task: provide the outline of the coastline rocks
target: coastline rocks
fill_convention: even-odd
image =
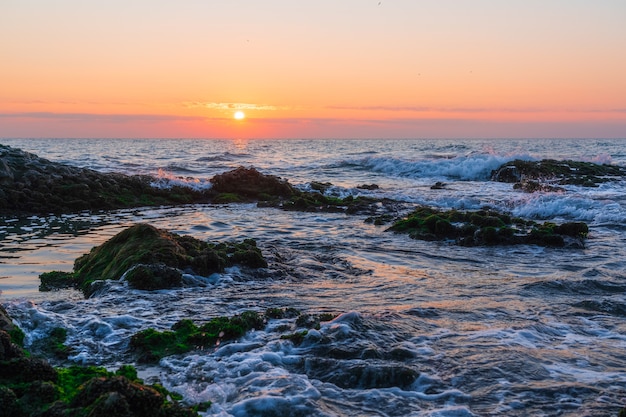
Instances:
[[[361,184],[363,185],[359,185],[355,188],[359,189],[368,190],[373,191],[371,190],[376,190],[380,189],[379,185],[375,184]]]
[[[105,210],[134,207],[205,202],[209,200],[208,191],[198,191],[187,187],[175,186],[168,189],[162,189],[151,186],[154,177],[137,175],[131,176],[115,173],[100,173],[90,169],[74,167],[49,161],[27,152],[0,144],[0,215],[66,213],[88,210]]]
[[[130,366],[123,366],[116,372],[110,372],[103,368],[74,366],[67,368],[54,368],[45,359],[35,358],[14,343],[6,331],[0,329],[0,414],[15,417],[60,417],[75,416],[80,417],[113,416],[136,417],[156,416],[169,417],[198,417],[197,412],[190,408],[185,408],[167,398],[172,394],[158,385],[148,386],[138,379],[136,370]]]
[[[241,197],[241,201],[260,200],[265,200],[280,197],[289,197],[295,194],[295,190],[287,181],[275,176],[262,174],[254,168],[237,167],[237,169],[213,176],[210,181],[213,185],[212,190],[214,193],[218,193],[217,198],[220,194],[235,195]]]
[[[520,183],[529,182],[530,186],[522,186],[516,187],[528,192],[541,191],[559,191],[562,189],[554,189],[539,187],[531,184],[547,182],[560,185],[570,184],[588,187],[597,187],[599,183],[622,179],[626,177],[626,167],[605,164],[568,160],[559,161],[550,159],[546,159],[539,161],[527,161],[518,159],[504,164],[497,169],[492,171],[491,176],[492,181],[511,183]]]
[[[336,316],[328,313],[317,315],[304,314],[293,308],[269,308],[263,313],[248,311],[229,317],[215,317],[202,324],[196,324],[189,319],[183,319],[173,325],[170,330],[160,331],[150,328],[140,331],[132,336],[130,342],[130,349],[136,353],[140,362],[156,362],[166,356],[188,352],[194,350],[212,349],[224,342],[237,339],[252,330],[261,330],[265,328],[269,320],[275,319],[296,318],[296,326],[319,329],[321,321],[330,321]],[[307,334],[306,331],[281,335],[281,340],[289,340],[297,346]],[[279,331],[291,330],[291,326],[281,327]]]
[[[274,207],[292,211],[323,212],[343,212],[347,214],[363,214],[374,215],[386,210],[395,210],[400,203],[391,200],[349,196],[344,198],[323,195],[333,184],[317,182],[311,182],[312,192],[298,190],[287,181],[276,176],[263,174],[253,167],[248,168],[242,167],[216,175],[210,179],[211,188],[200,190],[182,185],[155,186],[159,182],[156,178],[146,175],[127,175],[116,173],[100,173],[90,169],[74,167],[49,161],[27,152],[0,144],[0,216],[36,214],[55,214],[151,206],[202,203],[225,204],[257,201],[260,207]],[[357,187],[368,190],[375,190],[379,185],[371,184]]]
[[[19,327],[15,325],[7,312],[4,307],[0,303],[0,331],[6,332],[10,337],[13,343],[21,347],[23,344],[24,338],[25,336],[23,332]],[[5,351],[0,348],[0,360]],[[8,349],[7,352],[11,349],[5,346]]]
[[[528,193],[539,192],[564,192],[565,190],[564,188],[542,183],[537,181],[529,180],[524,180],[514,184],[513,189],[520,190]]]
[[[517,218],[490,210],[470,211],[465,212],[454,210],[442,211],[427,207],[422,207],[417,209],[405,218],[397,221],[387,230],[399,233],[407,233],[411,238],[423,240],[437,241],[448,240],[463,246],[530,244],[542,246],[582,248],[589,230],[587,224],[582,222],[572,222],[559,225],[550,222],[546,222],[542,224]]]
[[[163,357],[186,352],[196,349],[201,350],[219,345],[223,341],[231,340],[242,336],[248,331],[254,329],[262,330],[265,326],[265,317],[257,312],[247,311],[230,318],[226,317],[217,317],[199,326],[188,319],[184,319],[174,324],[170,330],[161,332],[149,328],[133,335],[130,340],[130,348],[139,355],[137,359],[141,362],[156,362]]]
[[[267,264],[254,240],[248,239],[241,242],[211,243],[202,241],[189,236],[181,236],[159,229],[147,224],[137,224],[122,231],[101,245],[94,248],[88,253],[75,260],[73,273],[53,271],[40,275],[40,291],[47,291],[53,289],[73,287],[82,290],[87,298],[97,289],[92,284],[100,280],[118,280],[126,273],[125,277],[131,286],[138,289],[152,290],[182,285],[182,271],[189,271],[198,275],[208,276],[216,272],[221,272],[228,266],[239,265],[255,268],[267,267]]]

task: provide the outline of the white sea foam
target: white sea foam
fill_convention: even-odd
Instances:
[[[120,152],[137,157],[106,159],[98,155],[110,153],[110,142],[79,142],[82,152],[66,156],[67,140],[40,142],[42,157],[55,153],[79,165],[83,154],[92,154],[107,171],[152,172],[155,166],[190,167],[192,171],[174,171],[204,179],[240,164],[283,177],[294,183],[333,182],[332,195],[372,195],[444,208],[475,209],[491,206],[526,218],[557,222],[583,219],[591,225],[590,239],[584,251],[530,246],[468,248],[411,239],[362,222],[363,217],[321,213],[293,213],[250,205],[212,206],[73,214],[1,221],[0,259],[2,302],[25,331],[27,344],[42,340],[54,326],[67,328],[73,362],[112,367],[137,360],[128,350],[128,340],[135,332],[151,327],[164,331],[184,317],[200,323],[213,317],[290,306],[312,313],[353,311],[321,325],[319,330],[296,326],[294,319],[271,320],[267,329],[251,332],[238,340],[163,359],[160,365],[149,366],[149,377],[182,394],[188,403],[214,401],[210,410],[202,415],[224,417],[272,407],[301,407],[304,415],[466,416],[471,415],[616,415],[623,404],[626,337],[623,322],[622,276],[625,265],[624,233],[626,193],[623,182],[607,182],[594,189],[568,185],[562,193],[524,193],[507,184],[488,181],[490,170],[517,156],[527,159],[552,157],[626,164],[623,141],[491,141],[493,152],[475,141],[250,141],[244,155],[232,164],[190,160],[236,151],[228,141],[118,141]],[[252,275],[232,270],[209,278],[186,276],[185,288],[156,291],[139,291],[128,288],[124,282],[102,283],[97,295],[85,301],[79,292],[37,293],[37,273],[54,269],[50,263],[63,258],[69,271],[71,261],[133,222],[147,222],[159,227],[208,240],[253,237],[270,260],[270,271]],[[376,384],[339,386],[349,371],[384,372],[396,366],[420,372],[417,381],[407,387],[372,388]],[[7,283],[13,275],[26,278],[21,283],[38,303],[16,302]],[[300,346],[279,336],[308,329]],[[356,184],[380,184],[379,191],[355,190]],[[447,183],[442,190],[429,189],[436,180]],[[584,308],[588,301],[596,302],[602,311]],[[569,287],[582,280],[597,285]],[[314,374],[305,364],[318,364]]]
[[[176,176],[162,169],[159,169],[154,181],[151,184],[152,187],[163,189],[170,189],[173,187],[181,187],[190,188],[197,191],[202,191],[210,189],[212,187],[212,183],[207,179],[188,177],[187,178]]]
[[[463,180],[485,180],[489,179],[491,172],[507,162],[517,159],[532,160],[533,158],[528,155],[521,154],[517,155],[497,155],[489,153],[473,153],[468,155],[445,159],[438,158],[434,159],[408,160],[391,157],[368,157],[353,161],[346,161],[346,163],[367,168],[373,171],[400,177],[417,178],[423,177],[434,178],[447,178]]]

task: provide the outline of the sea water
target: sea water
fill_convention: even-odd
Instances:
[[[614,416],[626,403],[626,181],[613,181],[591,188],[569,185],[561,192],[529,194],[490,180],[491,171],[509,160],[569,159],[626,166],[626,140],[239,140],[7,139],[0,142],[51,160],[102,171],[155,175],[155,187],[173,183],[209,188],[209,177],[242,166],[254,166],[263,173],[281,176],[300,189],[309,189],[312,181],[333,183],[328,192],[339,197],[365,195],[446,209],[473,210],[488,207],[537,221],[586,221],[591,228],[584,249],[527,246],[461,247],[448,243],[413,240],[365,222],[363,217],[332,213],[302,213],[242,204],[146,208],[105,212],[1,219],[0,225],[0,301],[26,333],[27,346],[60,325],[68,329],[69,363],[96,364],[112,368],[135,361],[127,346],[130,335],[149,327],[165,329],[184,317],[201,323],[216,316],[288,306],[309,314],[332,313],[338,317],[309,332],[300,346],[281,338],[283,328],[297,329],[293,319],[270,320],[265,330],[250,332],[240,340],[168,357],[155,366],[138,365],[142,377],[182,394],[186,403],[213,402],[206,416],[465,416],[502,415]],[[236,268],[196,280],[180,289],[149,292],[129,289],[124,282],[110,282],[90,300],[75,291],[38,293],[38,274],[52,270],[71,270],[74,259],[138,221],[212,242],[253,237],[270,263],[267,270],[252,272]],[[402,368],[418,371],[419,377],[408,385],[377,383],[377,376],[393,378]],[[358,189],[358,185],[378,184],[375,190]],[[437,182],[446,183],[443,189],[430,189]],[[366,378],[354,381],[355,369]]]

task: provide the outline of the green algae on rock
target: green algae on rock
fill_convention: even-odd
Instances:
[[[73,366],[66,368],[56,368],[51,366],[46,359],[34,357],[15,342],[6,330],[8,323],[16,327],[4,309],[0,306],[0,374],[0,414],[15,417],[60,417],[75,416],[79,417],[114,416],[137,417],[151,416],[174,417],[197,417],[197,408],[187,408],[167,399],[177,397],[159,385],[146,385],[138,378],[136,369],[129,365],[123,365],[115,373],[98,366]]]
[[[318,315],[305,315],[293,308],[270,308],[264,313],[249,311],[230,317],[216,317],[203,324],[196,324],[189,319],[183,319],[174,324],[170,330],[160,331],[149,328],[132,335],[129,348],[138,354],[138,360],[142,362],[155,362],[166,356],[204,349],[213,348],[223,342],[239,338],[249,331],[263,329],[269,319],[299,318],[295,324],[299,327],[306,326],[319,329],[321,321],[330,321],[336,316],[328,313]],[[283,339],[292,340],[295,344],[299,344],[307,333],[306,330],[282,337]],[[298,333],[302,338],[293,335]],[[305,317],[304,321],[299,319]]]
[[[189,236],[180,236],[147,224],[136,224],[122,231],[103,244],[94,248],[88,253],[75,260],[73,273],[54,271],[40,275],[40,290],[45,291],[57,288],[71,287],[81,289],[86,296],[93,294],[94,288],[93,283],[100,280],[118,280],[126,273],[125,277],[133,288],[149,290],[174,287],[182,285],[182,271],[189,270],[198,275],[209,275],[216,272],[222,272],[227,266],[240,265],[252,268],[266,267],[267,264],[254,240],[248,239],[238,242],[209,243]]]
[[[525,244],[533,244],[543,246],[563,247],[569,245],[576,247],[582,247],[589,230],[587,224],[582,222],[571,222],[557,225],[548,221],[542,224],[518,218],[491,210],[467,211],[450,210],[443,211],[427,207],[420,207],[403,219],[397,221],[387,230],[407,234],[414,239],[427,240],[449,240],[465,246]]]
[[[270,197],[288,197],[294,194],[295,190],[287,181],[275,176],[262,174],[254,168],[239,167],[235,169],[215,176],[209,181],[213,184],[212,190],[221,200],[244,201],[260,200]]]
[[[272,175],[263,174],[254,168],[239,167],[239,168],[215,176],[210,180],[214,186],[211,191],[214,195],[212,202],[219,204],[257,201],[259,207],[272,207],[290,211],[315,212],[342,212],[348,214],[361,214],[366,213],[372,215],[380,211],[381,206],[392,209],[399,203],[389,199],[382,199],[363,196],[357,196],[337,197],[324,194],[333,184],[311,181],[310,186],[313,191],[302,191],[292,186],[288,181]],[[368,187],[363,186],[360,188],[373,189],[378,187],[373,185]]]
[[[130,348],[139,354],[139,362],[155,362],[165,356],[187,352],[196,349],[210,348],[217,345],[222,341],[235,339],[242,336],[248,331],[254,329],[262,329],[265,325],[265,319],[263,315],[250,311],[229,318],[225,317],[217,317],[199,326],[188,319],[184,319],[174,324],[171,330],[160,332],[150,328],[139,332],[132,336],[130,342]]]
[[[68,213],[86,210],[103,210],[147,206],[173,205],[208,202],[210,198],[209,192],[182,186],[173,186],[166,188],[152,186],[157,178],[145,175],[125,175],[117,173],[101,173],[90,169],[75,167],[50,161],[33,154],[6,146],[0,144],[0,215],[29,214]]]

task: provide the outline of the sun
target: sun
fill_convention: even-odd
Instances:
[[[239,120],[241,120],[245,118],[245,113],[242,111],[236,111],[234,114],[234,119]]]

